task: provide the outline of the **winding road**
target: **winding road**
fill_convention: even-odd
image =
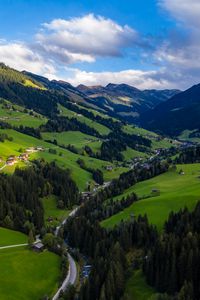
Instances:
[[[52,300],[57,300],[61,291],[65,291],[68,286],[70,285],[74,285],[76,281],[77,275],[77,269],[76,264],[74,260],[70,254],[68,252],[68,257],[69,267],[67,276],[64,280],[62,284],[56,293],[53,297]],[[66,222],[68,217],[65,219],[64,219],[60,226],[56,227],[55,234],[57,236],[62,225],[63,226]],[[69,217],[70,217],[74,216],[79,208],[80,207],[78,207],[73,210],[72,211],[69,215]]]

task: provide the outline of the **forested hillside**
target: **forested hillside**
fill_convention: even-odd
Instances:
[[[135,287],[130,291],[128,283],[140,274],[139,282],[158,299],[178,299],[188,287],[198,300],[198,288],[196,288],[196,273],[187,278],[183,277],[172,286],[170,281],[157,279],[160,273],[180,276],[179,263],[180,246],[173,228],[183,229],[182,237],[187,239],[189,233],[196,235],[196,231],[191,222],[191,216],[197,216],[197,212],[191,213],[198,201],[199,189],[199,147],[193,144],[182,142],[136,126],[127,116],[120,115],[122,103],[117,103],[114,110],[107,109],[92,97],[93,91],[85,87],[78,90],[67,83],[58,81],[50,81],[46,78],[25,72],[19,72],[1,64],[0,71],[0,186],[1,193],[0,204],[0,236],[3,245],[13,245],[12,241],[24,241],[26,233],[29,247],[25,253],[31,271],[39,268],[37,263],[31,266],[30,257],[34,260],[31,250],[37,237],[44,247],[60,256],[60,283],[67,276],[69,259],[68,252],[76,260],[77,270],[75,286],[68,288],[60,295],[60,299],[82,299],[89,300],[132,299],[135,292]],[[102,92],[102,87],[96,87],[94,92],[111,93],[113,98],[117,94],[123,103],[123,95],[130,97],[133,92],[142,97],[141,102],[145,102],[142,111],[163,101],[176,91],[140,91],[125,85],[110,85]],[[162,245],[165,241],[172,246],[164,251],[173,257],[161,271],[155,263],[158,252],[162,260]],[[176,223],[182,213],[187,214],[188,226],[184,229]],[[59,274],[58,260],[53,256],[49,256],[56,273]],[[131,105],[125,106],[132,113],[136,108],[133,96]],[[58,278],[49,277],[48,284],[58,282]],[[185,206],[189,208],[178,214],[178,211]],[[14,262],[10,256],[10,266]],[[198,264],[197,254],[194,262]],[[16,230],[24,234],[19,236]],[[176,245],[176,257],[173,251]],[[22,252],[18,253],[20,260]],[[177,267],[174,272],[174,263]]]

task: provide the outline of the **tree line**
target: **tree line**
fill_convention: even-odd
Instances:
[[[28,233],[31,228],[38,232],[41,230],[44,225],[44,212],[41,198],[45,197],[52,194],[57,196],[59,202],[62,201],[63,207],[70,208],[79,202],[79,193],[76,185],[70,177],[70,172],[59,168],[53,163],[48,164],[43,161],[35,161],[31,167],[24,169],[16,168],[15,172],[11,175],[0,174],[0,225],[8,228],[17,230]]]
[[[158,238],[155,244],[151,248],[148,253],[143,268],[148,283],[156,288],[157,291],[161,292],[165,292],[179,300],[196,300],[200,299],[200,288],[199,284],[200,272],[200,225],[200,203],[198,203],[194,211],[190,213],[187,208],[186,208],[177,213],[171,213],[168,220],[165,224],[164,232],[161,237]]]

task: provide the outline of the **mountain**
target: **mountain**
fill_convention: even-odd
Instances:
[[[165,102],[159,104],[156,108],[141,115],[141,124],[147,128],[153,130],[158,130],[166,134],[174,136],[179,135],[183,131],[187,129],[192,130],[200,128],[200,84],[199,84],[192,87],[185,91],[175,95]]]
[[[158,105],[180,91],[174,90],[146,90],[142,91],[136,88],[126,84],[109,84],[105,87],[99,86],[88,87],[80,84],[78,87],[74,87],[69,83],[59,80],[53,80],[51,81],[44,77],[28,72],[19,72],[2,64],[0,66],[0,97],[8,100],[12,100],[14,103],[26,106],[29,109],[33,109],[39,113],[49,116],[56,113],[57,109],[57,103],[65,103],[78,104],[88,109],[93,109],[115,118],[134,123],[138,121],[140,115],[154,108]]]
[[[159,104],[164,101],[168,99],[179,92],[178,90],[146,90],[142,91],[136,88],[126,84],[114,84],[110,83],[106,86],[94,86],[88,87],[84,85],[80,85],[76,88],[90,99],[89,102],[94,104],[107,111],[114,113],[125,120],[133,122],[137,120],[140,114],[144,112],[154,108]]]

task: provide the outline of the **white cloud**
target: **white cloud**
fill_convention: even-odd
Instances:
[[[145,51],[148,42],[133,29],[126,25],[122,26],[110,19],[91,14],[77,18],[67,19],[69,20],[56,19],[49,23],[43,24],[41,30],[35,37],[32,44],[27,44],[20,41],[11,41],[0,40],[0,60],[10,66],[20,70],[25,70],[45,76],[51,79],[63,79],[75,85],[82,83],[88,85],[95,85],[100,84],[105,85],[110,82],[117,83],[126,83],[137,87],[141,89],[154,88],[160,89],[167,88],[186,88],[195,83],[199,82],[200,74],[200,0],[158,0],[159,5],[163,8],[175,18],[179,29],[183,28],[183,32],[188,32],[189,28],[189,34],[182,35],[175,33],[169,35],[156,49],[152,47]],[[148,71],[130,69],[117,72],[106,71],[98,72],[88,72],[77,69],[70,69],[70,65],[74,63],[81,62],[93,63],[99,58],[123,56],[125,50],[129,48],[139,47],[143,47],[142,57],[146,59],[147,63],[153,60],[157,66]]]
[[[169,12],[175,18],[185,24],[189,27],[191,27],[195,28],[200,25],[200,1],[198,0],[159,0],[160,5]]]
[[[56,19],[51,22],[43,24],[41,32],[36,35],[36,39],[40,47],[55,58],[63,63],[72,63],[80,61],[92,62],[99,56],[121,56],[124,48],[136,45],[138,41],[138,35],[135,30],[126,25],[122,26],[110,19],[107,19],[101,16],[94,16],[93,13],[82,17],[69,19],[70,20]]]
[[[34,73],[43,74],[43,75],[47,74],[51,74],[55,73],[55,69],[52,63],[42,57],[41,55],[36,52],[31,50],[28,46],[21,42],[10,42],[10,43],[4,40],[0,40],[0,60],[6,64],[21,71],[24,70],[28,70]]]
[[[116,84],[125,83],[134,86],[140,89],[149,89],[154,88],[158,89],[169,88],[175,88],[175,85],[171,82],[164,78],[166,76],[160,76],[163,71],[148,71],[134,70],[130,69],[117,72],[90,72],[82,71],[78,69],[71,69],[72,76],[67,77],[62,79],[69,82],[76,87],[79,84],[84,84],[89,86],[96,85],[106,85],[109,83],[118,83]]]

